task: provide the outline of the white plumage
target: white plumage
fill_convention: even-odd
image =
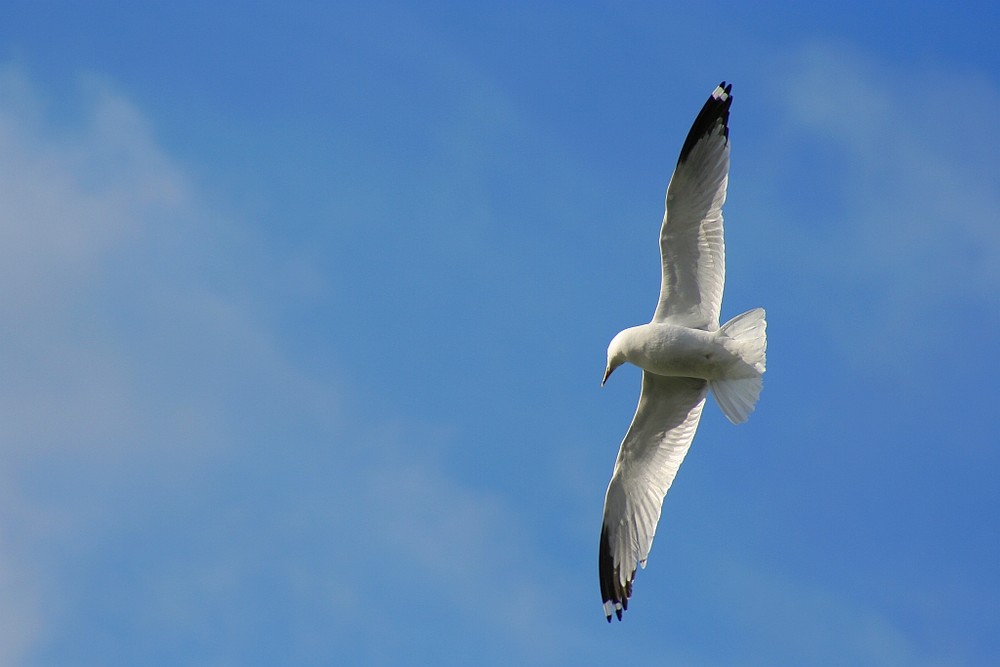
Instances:
[[[651,323],[622,330],[609,344],[605,380],[622,363],[629,362],[643,369],[641,394],[635,414],[621,446],[607,493],[600,541],[599,572],[605,614],[609,622],[613,612],[620,619],[631,595],[636,568],[647,560],[665,497],[694,437],[709,389],[727,418],[735,424],[746,420],[758,400],[766,361],[766,323],[764,309],[755,309],[739,315],[720,328],[719,321],[725,276],[725,256],[722,208],[726,198],[730,148],[727,130],[732,89],[723,82],[715,89],[697,117],[685,141],[667,191],[666,208],[660,234],[662,273],[660,296]]]

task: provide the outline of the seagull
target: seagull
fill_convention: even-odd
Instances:
[[[765,311],[759,307],[741,314],[719,327],[725,268],[722,207],[726,199],[730,154],[728,119],[732,102],[731,85],[722,82],[711,94],[696,118],[684,143],[666,193],[666,208],[660,233],[662,275],[659,300],[650,323],[624,329],[610,341],[602,387],[615,369],[627,361],[642,369],[642,384],[637,408],[621,446],[606,494],[599,550],[599,575],[604,611],[609,623],[613,612],[620,621],[631,594],[637,566],[645,567],[661,512],[661,506],[694,437],[709,390],[725,416],[733,423],[745,422],[758,401],[765,369],[766,337]]]

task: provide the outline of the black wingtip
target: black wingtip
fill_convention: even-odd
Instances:
[[[717,126],[721,124],[723,134],[728,141],[729,130],[728,126],[729,112],[733,98],[731,94],[732,85],[722,81],[716,88],[705,103],[695,120],[683,145],[678,160],[678,164],[684,162],[701,138],[711,133]]]
[[[599,551],[599,578],[601,590],[607,621],[611,622],[611,614],[609,604],[614,606],[614,614],[620,622],[624,613],[628,608],[628,600],[632,593],[632,584],[635,574],[634,569],[623,587],[620,578],[620,567],[614,564],[614,559],[606,527],[602,526]]]

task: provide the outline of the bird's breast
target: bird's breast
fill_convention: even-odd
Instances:
[[[736,356],[725,347],[725,338],[716,333],[672,324],[656,323],[636,327],[635,345],[628,357],[629,361],[645,370],[659,375],[701,378],[711,380],[722,375],[734,362]]]

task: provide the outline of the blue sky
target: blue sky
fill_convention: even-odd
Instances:
[[[0,14],[0,662],[12,665],[534,664],[981,665],[1000,662],[1000,497],[994,408],[1000,364],[1000,167],[1000,59],[993,35],[1000,11],[988,2],[936,6],[780,3],[764,10],[739,3],[314,3],[7,3]],[[762,305],[769,312],[768,370],[761,402],[748,423],[734,428],[711,402],[665,507],[656,540],[624,623],[605,624],[597,581],[597,542],[604,490],[638,394],[639,373],[623,367],[602,390],[606,343],[622,327],[649,321],[658,288],[657,236],[666,184],[693,115],[722,78],[733,83],[732,168],[727,208],[728,280],[722,318]]]

